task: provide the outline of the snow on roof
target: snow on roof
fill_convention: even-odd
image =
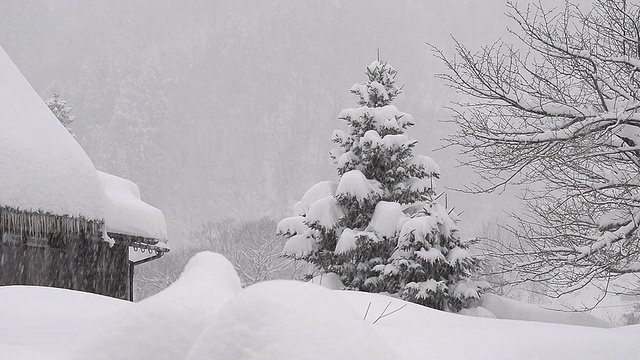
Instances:
[[[142,201],[140,197],[140,193],[136,184],[130,181],[101,171],[97,171],[101,183],[105,193],[107,202],[105,218],[105,226],[107,231],[122,234],[153,238],[166,242],[167,238],[167,232],[165,220],[163,213],[158,209]]]
[[[95,169],[91,161],[80,146],[59,122],[0,46],[0,185],[0,205],[23,210],[46,212],[59,215],[83,216],[89,219],[102,219],[104,215],[104,195]]]

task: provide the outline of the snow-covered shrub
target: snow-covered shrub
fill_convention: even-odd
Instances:
[[[640,303],[634,303],[629,310],[623,314],[622,315],[622,325],[633,325],[640,324]]]
[[[411,115],[401,112],[391,103],[402,91],[395,84],[396,70],[385,62],[375,61],[365,70],[369,81],[352,86],[351,92],[358,96],[360,107],[343,110],[338,117],[347,123],[347,131],[335,130],[331,140],[339,146],[330,152],[337,167],[339,182],[323,181],[311,187],[294,207],[295,216],[282,220],[278,226],[278,233],[289,237],[283,252],[291,257],[308,261],[323,272],[337,274],[348,289],[372,292],[383,292],[435,308],[457,311],[479,297],[479,285],[466,280],[478,265],[478,260],[467,251],[467,246],[459,237],[456,222],[447,211],[435,201],[434,180],[439,177],[440,169],[430,157],[412,154],[417,141],[410,139],[404,132],[414,124]]]

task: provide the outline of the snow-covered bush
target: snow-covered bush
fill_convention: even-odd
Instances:
[[[625,312],[622,316],[622,324],[625,325],[633,325],[640,324],[640,303],[635,303],[630,307],[629,311]]]
[[[375,61],[365,70],[369,81],[352,86],[351,92],[358,96],[359,107],[343,110],[338,117],[347,123],[347,131],[335,130],[331,140],[339,146],[330,153],[337,166],[339,182],[323,181],[311,187],[294,207],[295,216],[281,220],[277,232],[290,238],[283,249],[288,256],[309,261],[324,273],[337,273],[347,288],[370,292],[385,292],[408,300],[435,308],[457,311],[479,296],[479,286],[467,280],[479,263],[467,250],[467,245],[460,240],[457,228],[457,219],[435,201],[434,181],[440,174],[439,168],[430,157],[412,154],[417,141],[409,139],[404,132],[414,124],[411,115],[401,112],[391,103],[402,91],[395,84],[396,70],[385,62]]]

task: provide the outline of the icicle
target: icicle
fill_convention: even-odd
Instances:
[[[27,236],[31,237],[46,238],[53,234],[69,237],[83,233],[89,238],[95,238],[99,236],[104,222],[101,220],[88,220],[82,216],[78,217],[74,217],[67,215],[57,215],[40,211],[36,212],[27,211],[9,207],[0,207],[0,229],[5,232],[17,234],[23,237]]]

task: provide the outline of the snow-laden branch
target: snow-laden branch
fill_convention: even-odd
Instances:
[[[462,99],[453,106],[452,120],[458,127],[458,133],[448,138],[449,146],[459,146],[464,157],[463,163],[477,170],[483,180],[472,191],[490,191],[512,184],[526,184],[528,188],[522,199],[526,202],[525,214],[515,217],[520,225],[511,231],[522,242],[493,255],[503,258],[504,269],[526,273],[529,278],[555,285],[563,291],[581,287],[593,280],[637,272],[640,251],[640,114],[640,5],[618,0],[597,0],[591,11],[583,13],[579,5],[568,3],[564,9],[545,10],[541,4],[533,4],[523,9],[511,3],[509,17],[515,25],[511,32],[521,44],[513,45],[498,41],[475,52],[455,40],[456,57],[449,57],[434,47],[435,56],[442,60],[448,71],[438,76],[461,94]],[[626,217],[605,221],[609,213],[622,212]]]

